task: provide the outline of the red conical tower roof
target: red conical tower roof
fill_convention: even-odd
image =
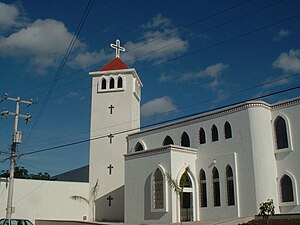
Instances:
[[[101,68],[99,71],[117,70],[126,69],[130,68],[119,58],[117,57],[111,61]]]

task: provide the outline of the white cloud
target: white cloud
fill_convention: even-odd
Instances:
[[[290,83],[290,78],[285,75],[283,75],[281,76],[276,79],[273,78],[275,77],[270,77],[263,83],[266,85],[262,86],[266,89],[269,89],[275,87],[275,86],[279,86],[284,85]]]
[[[291,49],[287,52],[284,52],[280,54],[278,58],[272,64],[274,68],[279,68],[283,70],[284,72],[289,73],[300,73],[300,50],[298,49]]]
[[[161,114],[176,110],[177,110],[177,108],[176,106],[168,96],[163,96],[165,97],[158,98],[150,101],[142,105],[141,110],[141,114],[143,118]]]
[[[23,28],[7,37],[2,37],[0,40],[0,55],[5,56],[22,56],[29,57],[32,64],[38,68],[43,69],[55,65],[59,59],[61,59],[63,54],[65,53],[72,39],[73,34],[69,32],[63,23],[59,21],[51,19],[47,19],[43,20],[39,19],[30,24],[24,28]],[[78,40],[77,41],[73,49],[79,48],[83,48],[85,45]]]
[[[172,76],[165,75],[164,73],[160,75],[159,80],[161,82],[166,82],[172,80]]]
[[[144,25],[141,26],[144,28],[148,28],[146,29],[152,28],[163,27],[167,27],[171,25],[171,20],[167,18],[162,16],[162,14],[158,14],[154,17],[153,17],[151,21]]]
[[[209,78],[213,78],[214,80],[222,74],[225,70],[229,68],[230,67],[226,64],[222,63],[217,63],[212,65],[211,65],[197,72],[189,73],[188,73],[183,74],[180,80],[189,80],[193,79],[209,77]]]
[[[70,63],[70,67],[71,66],[75,68],[86,68],[94,64],[98,63],[102,61],[106,61],[111,58],[111,55],[109,55],[105,54],[104,50],[99,51],[101,52],[79,52]]]
[[[202,71],[201,70],[198,74],[198,76],[203,77],[210,77],[214,78],[218,76],[225,70],[228,68],[228,65],[221,63],[216,63],[216,64],[208,66],[207,68]]]
[[[171,24],[171,20],[166,18],[160,14],[153,18],[151,22],[142,27],[147,29],[144,32],[140,41],[136,42],[129,41],[124,45],[128,52],[124,54],[124,58],[129,61],[145,61],[158,61],[160,62],[176,56],[188,50],[188,41],[184,40],[180,38],[178,30],[173,26]]]
[[[273,39],[276,41],[279,41],[283,39],[284,38],[288,37],[291,33],[290,31],[285,29],[281,29],[276,35]]]
[[[17,20],[19,13],[19,11],[17,7],[13,5],[10,5],[0,2],[0,30],[1,28],[4,29],[9,28],[16,25],[17,24]]]

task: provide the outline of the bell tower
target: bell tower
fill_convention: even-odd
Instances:
[[[116,39],[116,43],[110,46],[116,50],[116,57],[98,71],[88,73],[92,78],[91,118],[90,135],[91,140],[90,145],[89,183],[91,189],[99,180],[99,192],[95,204],[95,221],[124,221],[124,159],[123,155],[127,153],[127,142],[126,137],[130,134],[139,131],[140,125],[140,104],[142,83],[135,69],[128,67],[120,58],[120,53],[126,50],[120,46],[120,41]]]

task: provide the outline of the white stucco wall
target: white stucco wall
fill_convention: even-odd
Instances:
[[[170,186],[165,183],[166,189],[166,194],[165,199],[166,209],[159,211],[155,211],[152,209],[151,188],[152,181],[151,176],[159,166],[164,169],[166,173],[170,174],[176,180],[182,173],[187,166],[190,166],[191,171],[195,171],[194,162],[197,154],[193,150],[189,151],[175,147],[169,147],[169,146],[164,149],[153,149],[146,152],[141,152],[137,154],[133,153],[125,156],[125,223],[166,223],[179,222],[179,215],[176,213],[179,206],[178,196]],[[196,180],[194,178],[194,188],[198,189]],[[194,196],[195,204],[198,204],[197,196]],[[196,217],[199,217],[196,212]]]
[[[279,108],[273,111],[272,112],[272,124],[274,127],[274,122],[278,115],[286,120],[288,134],[289,148],[285,149],[276,150],[276,140],[273,141],[275,147],[274,150],[277,166],[277,180],[278,194],[279,208],[281,213],[299,213],[300,211],[299,199],[300,183],[300,171],[299,167],[300,151],[300,139],[298,138],[299,132],[300,122],[299,118],[300,106],[296,105],[297,106],[288,106],[283,108]],[[285,174],[291,177],[293,182],[294,188],[294,203],[283,203],[281,199],[280,178]],[[273,136],[275,135],[273,128]]]
[[[196,204],[200,220],[218,220],[257,214],[259,210],[259,204],[273,198],[276,213],[293,213],[300,212],[299,204],[300,174],[299,169],[300,149],[300,142],[296,135],[300,127],[298,116],[300,112],[299,101],[293,100],[273,105],[257,101],[221,109],[181,122],[177,122],[133,134],[128,137],[128,154],[132,153],[137,142],[142,143],[146,151],[162,147],[163,140],[168,134],[173,140],[175,145],[180,145],[181,133],[186,132],[190,137],[191,148],[197,149],[197,153],[193,167],[193,173],[196,178],[196,182],[199,182],[199,169],[204,169],[207,178],[208,206],[202,209]],[[289,149],[275,150],[274,121],[279,114],[287,120],[289,141],[290,145]],[[295,202],[291,203],[280,203],[281,196],[279,185],[280,179],[283,174],[288,174],[293,180]],[[228,164],[232,167],[234,175],[235,206],[227,206],[225,180],[225,169]],[[213,207],[212,188],[212,169],[213,165],[218,169],[220,175],[221,207]],[[142,168],[148,160],[152,164],[151,158],[143,157],[133,169],[139,171],[141,178],[143,172]],[[224,125],[227,120],[230,124],[232,129],[232,138],[224,139]],[[219,141],[211,142],[211,126],[216,124],[219,134]],[[199,144],[199,130],[202,126],[206,132],[206,144]],[[174,171],[177,159],[171,158],[169,167]],[[130,174],[133,168],[126,167],[126,179],[130,179]],[[176,211],[172,211],[172,218],[176,217]],[[131,164],[129,159],[125,164]],[[186,157],[182,157],[187,164]],[[163,222],[160,220],[155,223]],[[199,196],[198,192],[194,194]]]
[[[140,95],[139,95],[142,85],[134,69],[124,69],[126,70],[100,71],[91,73],[93,86],[92,90],[91,117],[91,128],[90,135],[92,140],[97,137],[101,137],[90,142],[90,172],[89,177],[90,189],[99,179],[99,190],[98,197],[96,201],[96,221],[113,221],[115,222],[124,220],[124,161],[123,156],[127,151],[127,143],[126,138],[128,134],[138,131],[140,126]],[[104,90],[101,89],[101,82],[104,77],[107,81],[107,88]],[[117,81],[120,76],[123,81],[123,88],[117,88]],[[112,77],[115,81],[115,88],[109,89],[109,82]],[[113,165],[113,168],[109,174],[108,166]],[[113,134],[112,142],[107,136]],[[112,199],[110,206],[108,199],[110,195]],[[112,114],[109,107],[113,104]]]
[[[14,179],[14,188],[13,205],[15,208],[15,213],[11,214],[13,218],[27,218],[33,222],[36,219],[47,219],[78,220],[83,220],[83,216],[88,216],[89,210],[87,204],[77,201],[71,199],[70,196],[75,195],[79,195],[88,198],[89,190],[89,184],[87,183],[64,182],[56,181],[28,180],[27,179]],[[1,178],[0,183],[0,217],[4,218],[6,214],[7,194],[8,189],[7,186],[6,179]]]

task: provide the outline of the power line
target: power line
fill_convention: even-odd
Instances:
[[[170,62],[176,61],[185,57],[197,54],[205,50],[211,49],[211,48],[219,46],[227,43],[253,34],[264,30],[271,27],[285,22],[290,20],[298,18],[300,16],[300,12],[299,14],[294,15],[281,20],[279,20],[270,24],[260,27],[232,37],[228,39],[224,40],[208,46],[206,47],[201,48],[182,55],[163,62],[158,63],[140,70],[141,71],[147,70]]]
[[[159,66],[163,64],[166,64],[173,61],[196,54],[202,51],[216,47],[231,41],[236,40],[243,37],[266,29],[270,27],[286,21],[291,19],[292,18],[287,18],[265,26],[245,33],[235,36],[229,39],[218,42],[209,46],[204,47],[193,52],[188,53],[160,63],[153,65],[149,67],[142,68],[140,71],[145,71],[157,66]],[[275,2],[254,10],[248,13],[234,18],[206,29],[199,32],[198,31],[198,35],[208,32],[241,19],[247,17],[252,14],[256,13],[271,7],[283,1],[281,0]],[[192,39],[196,38],[195,37],[194,35],[194,37],[185,39],[185,40],[179,40],[175,42],[173,42],[167,45],[151,51],[141,55],[137,58],[140,58],[151,54],[161,50],[177,44],[186,40]],[[68,83],[67,84],[69,84],[81,81],[88,78],[89,77],[85,77],[74,80]],[[68,93],[64,94],[51,97],[50,99],[66,96]],[[76,90],[82,90],[87,89],[94,86],[90,86],[82,88]],[[132,62],[136,60],[136,58],[132,58],[134,59],[128,60],[128,63]],[[71,75],[73,74],[78,73],[78,71],[74,72],[67,75]],[[60,86],[64,88],[65,88],[66,84]],[[131,50],[128,51],[123,54],[125,54],[131,51]],[[160,37],[163,37],[167,35],[164,35]],[[141,45],[138,47],[140,47],[145,45]]]
[[[251,87],[243,89],[238,90],[234,90],[218,97],[228,97],[233,95],[234,94],[242,93],[248,91],[261,87],[267,86],[285,80],[289,80],[300,74],[296,73],[284,77],[268,81],[261,84],[255,85]],[[165,112],[165,113],[169,113],[174,111],[187,109],[188,108],[207,103],[216,100],[216,98],[211,98],[200,102],[196,102],[192,104],[183,106],[179,108]],[[35,142],[31,142],[31,144],[38,143],[42,143],[46,141],[52,140],[56,140],[58,138],[64,138],[76,135],[77,134],[69,134],[71,135],[59,136],[53,137],[53,138]],[[103,130],[104,130],[108,128],[116,127],[130,123],[134,122],[136,121],[129,121],[123,123],[112,126],[103,127],[99,129],[95,129],[92,131]],[[89,131],[83,132],[78,133],[78,135],[86,134],[90,132],[90,129]],[[146,118],[144,119],[149,119],[157,117],[158,116],[154,115]]]
[[[77,38],[78,34],[79,35],[82,28],[90,11],[93,4],[94,0],[90,0],[84,11],[83,15],[77,28],[74,34],[66,52],[64,56],[58,69],[45,98],[40,109],[31,129],[27,138],[28,139],[30,138],[33,131],[37,125],[42,114],[54,89],[55,86],[62,72],[70,54],[76,42]]]
[[[226,43],[240,38],[260,31],[266,29],[270,27],[286,21],[286,19],[283,20],[275,22],[264,27],[259,28],[233,37],[229,39],[218,42],[212,45],[204,47],[193,52],[179,56],[169,60],[167,60],[161,63],[153,65],[149,67],[143,68],[140,70],[143,71],[148,70],[154,67],[174,61],[191,55],[196,54],[202,51],[213,48]],[[231,23],[235,21],[239,20],[253,14],[274,6],[275,5],[283,1],[281,0],[275,2],[254,10],[248,13],[234,18],[206,29],[199,32],[198,31],[198,35],[211,31],[215,29]],[[184,40],[178,40],[167,45],[151,51],[141,55],[137,58],[140,58],[161,50],[184,41]],[[88,78],[87,75],[86,77],[80,78],[67,83],[68,84],[69,84],[81,81]],[[66,96],[68,93],[64,94],[51,97],[50,99]],[[82,88],[76,90],[82,90],[87,89],[94,86],[90,86]],[[136,60],[134,57],[133,59],[129,60],[128,59],[128,63],[132,62]],[[81,70],[69,74],[67,75],[72,75],[76,73],[83,71]],[[61,87],[65,88],[67,84],[65,84],[61,86]],[[184,39],[186,40],[193,39],[196,37],[191,38]],[[123,54],[125,54],[131,51],[131,50],[128,51]],[[144,45],[140,45],[139,47],[146,45],[145,43]],[[164,35],[160,37],[164,37],[167,35]],[[60,87],[57,87],[57,89],[60,88]]]
[[[225,42],[228,42],[228,40],[225,40]],[[243,36],[245,35],[243,34],[242,34]],[[219,43],[215,44],[218,45],[218,44]],[[49,99],[51,99],[50,97]]]
[[[145,129],[153,127],[157,127],[157,126],[165,124],[190,118],[198,115],[207,113],[236,105],[245,103],[249,101],[252,101],[264,98],[283,93],[298,89],[300,88],[300,85],[293,87],[274,92],[267,94],[266,94],[245,100],[230,104],[225,106],[219,107],[213,109],[191,114],[173,119],[168,120],[161,122],[149,125],[143,126],[139,128],[135,128],[122,131],[113,133],[113,135],[117,135],[135,131],[142,129]],[[105,134],[107,135],[102,135],[97,137],[81,140],[61,145],[48,148],[46,148],[25,153],[23,153],[19,155],[20,157],[44,152],[55,150],[61,148],[68,147],[88,142],[93,141],[104,138],[107,138],[109,134]]]
[[[189,27],[193,26],[210,19],[220,15],[231,10],[239,7],[247,3],[253,1],[251,0],[247,0],[224,9],[220,11],[208,16],[201,19],[188,24],[182,27],[184,28],[181,29],[185,29]],[[148,41],[131,49],[127,50],[124,54],[125,55],[137,49],[153,42],[161,39],[164,37],[168,36],[177,32],[177,30],[173,30],[166,33]],[[91,65],[83,69],[67,74],[64,76],[59,79],[63,79],[71,75],[76,74],[91,68],[104,62],[102,61],[99,62]],[[279,0],[264,7],[257,10],[256,12],[269,8],[283,1],[284,0]],[[30,89],[20,92],[21,93],[27,92],[40,87],[46,86],[49,82],[46,82],[42,84],[34,87]],[[130,62],[135,60],[131,60],[128,62]],[[141,57],[145,55],[141,55],[140,57]]]

